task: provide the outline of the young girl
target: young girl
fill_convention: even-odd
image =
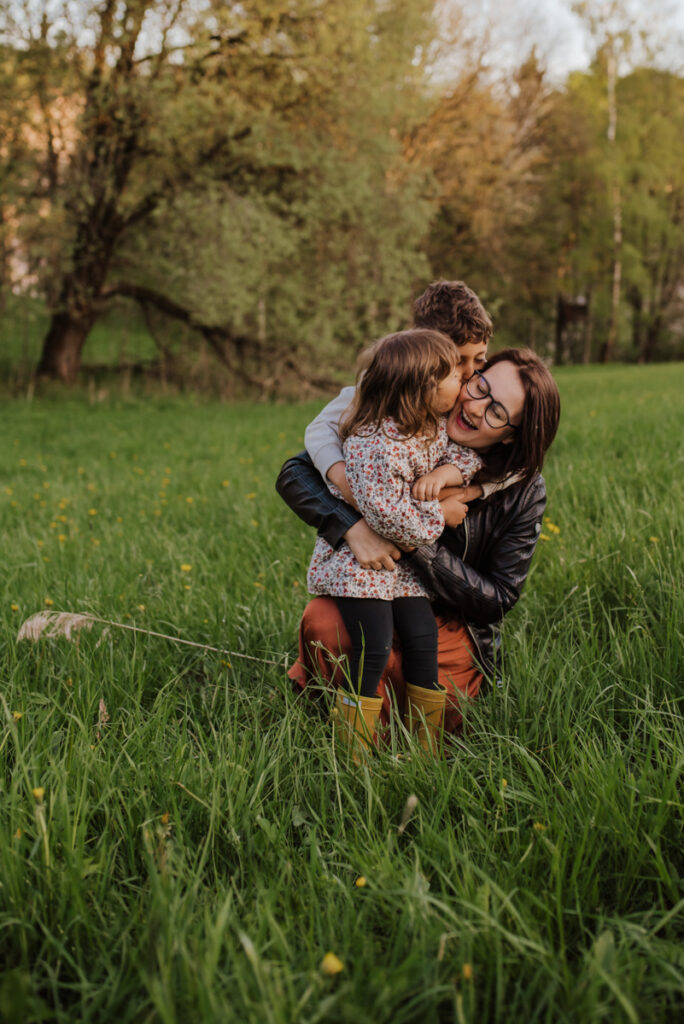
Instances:
[[[414,329],[385,336],[371,349],[369,366],[360,374],[353,403],[341,424],[347,478],[357,504],[371,528],[402,547],[410,548],[435,541],[444,530],[444,517],[438,498],[443,487],[467,484],[482,464],[475,452],[448,441],[445,414],[451,410],[460,391],[461,377],[458,368],[458,350],[446,335],[427,329]],[[437,627],[426,590],[403,559],[394,571],[361,568],[346,543],[336,550],[318,537],[307,577],[310,593],[335,597],[353,648],[349,661],[350,692],[338,691],[337,706],[340,720],[352,727],[342,733],[351,744],[356,736],[364,747],[373,733],[382,702],[375,694],[389,655],[395,628],[401,640],[403,671],[407,686],[410,719],[436,722],[441,716],[445,699],[437,681]],[[420,478],[420,495],[429,500],[417,501],[411,495],[411,487]],[[421,731],[420,742],[428,748],[435,730]],[[333,484],[330,491],[340,496]]]

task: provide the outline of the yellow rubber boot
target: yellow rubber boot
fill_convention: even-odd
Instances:
[[[442,733],[446,693],[446,688],[442,686],[437,690],[418,686],[413,684],[406,684],[406,704],[404,716],[404,723],[409,732],[417,737],[422,748],[427,751],[433,752],[437,749]]]
[[[355,764],[360,762],[362,750],[370,750],[383,702],[381,697],[374,698],[354,695],[338,688],[335,703],[335,725],[336,733],[341,743],[351,749]]]

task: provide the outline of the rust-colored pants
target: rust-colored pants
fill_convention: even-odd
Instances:
[[[304,690],[309,683],[328,686],[332,689],[344,683],[344,676],[339,664],[340,655],[350,653],[350,640],[334,599],[327,597],[315,597],[305,608],[299,629],[299,657],[289,671],[289,676],[298,688]],[[473,663],[472,642],[464,626],[457,620],[437,617],[439,681],[445,686],[447,693],[444,729],[451,733],[458,731],[462,721],[462,697],[474,698],[478,694],[482,681],[482,675]],[[392,691],[394,704],[402,711],[404,706],[405,686],[401,663],[401,653],[396,637],[389,660],[381,679],[378,694],[384,698],[380,720],[384,725],[388,722],[392,704],[388,690]]]

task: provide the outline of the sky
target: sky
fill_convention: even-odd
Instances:
[[[586,29],[571,9],[571,0],[454,0],[466,13],[475,34],[484,29],[485,24],[492,26],[492,45],[488,57],[493,66],[516,67],[534,42],[543,63],[547,66],[549,78],[562,81],[571,70],[587,68],[593,52],[593,46]],[[684,65],[684,3],[680,0],[621,0],[631,11],[636,23],[649,31],[657,63],[681,72]],[[594,7],[609,7],[609,0],[594,0]],[[443,0],[443,6],[448,9],[450,0]]]

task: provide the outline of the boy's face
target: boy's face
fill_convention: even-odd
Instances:
[[[487,352],[487,343],[479,341],[470,341],[456,347],[459,357],[459,369],[461,373],[464,382],[471,377],[476,370],[483,370],[486,362]]]

